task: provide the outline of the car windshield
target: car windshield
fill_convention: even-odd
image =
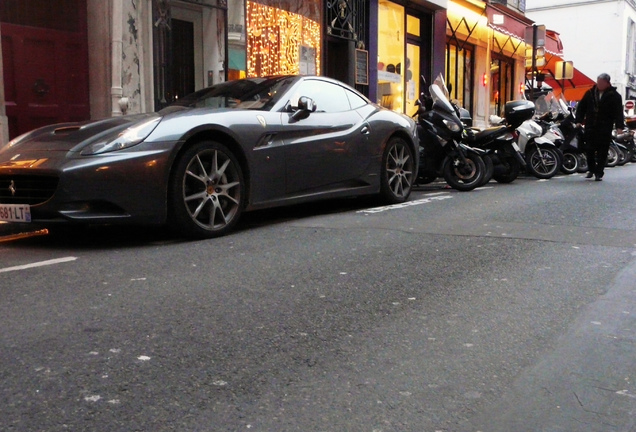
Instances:
[[[269,110],[285,92],[286,88],[293,83],[293,77],[277,77],[273,78],[262,78],[244,79],[225,82],[198,91],[182,98],[159,112],[163,113],[185,108],[227,108],[261,110]]]

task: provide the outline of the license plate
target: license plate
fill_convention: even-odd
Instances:
[[[27,204],[0,204],[0,221],[19,222],[31,222],[31,217],[30,206]]]

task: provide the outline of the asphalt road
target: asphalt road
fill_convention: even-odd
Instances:
[[[460,193],[437,184],[417,189],[405,206],[379,207],[370,199],[343,200],[247,214],[234,234],[208,241],[184,241],[158,229],[100,229],[41,232],[32,237],[8,236],[42,227],[0,226],[0,348],[0,431],[10,431],[520,431],[636,431],[636,164],[608,170],[603,182],[586,181],[581,175],[562,176],[543,182],[526,176],[508,185],[492,183],[474,192]]]

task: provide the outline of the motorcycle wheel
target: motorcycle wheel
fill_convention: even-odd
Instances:
[[[618,149],[619,156],[619,160],[617,164],[618,166],[622,166],[624,165],[630,160],[631,156],[625,151],[621,148]]]
[[[632,163],[636,163],[636,149],[634,150],[632,150],[632,156],[630,160]]]
[[[480,186],[486,185],[493,177],[494,171],[494,164],[491,157],[489,155],[485,154],[480,158],[483,160],[485,166],[485,170],[482,182],[481,182]]]
[[[610,146],[608,153],[608,156],[606,166],[609,167],[614,167],[618,164],[619,158],[618,152],[617,152],[616,148]]]
[[[548,179],[556,175],[559,170],[561,163],[559,156],[555,148],[542,148],[540,153],[538,147],[534,146],[529,152],[527,156],[527,166],[530,173],[540,179]]]
[[[577,155],[578,157],[578,165],[577,172],[580,173],[586,173],[588,170],[587,156],[583,153],[581,153]]]
[[[578,168],[578,158],[576,154],[567,152],[563,154],[563,160],[561,166],[561,171],[565,174],[569,175],[577,172]]]
[[[484,162],[480,156],[472,153],[465,154],[466,163],[464,163],[458,158],[448,158],[445,163],[443,169],[444,178],[449,185],[453,188],[460,191],[470,191],[481,185],[486,169]]]
[[[518,176],[521,170],[521,165],[519,161],[514,157],[506,157],[502,159],[502,164],[509,168],[503,173],[497,174],[492,177],[499,183],[510,183],[515,180]]]

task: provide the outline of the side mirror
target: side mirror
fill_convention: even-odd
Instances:
[[[305,96],[301,96],[298,101],[298,106],[292,116],[293,120],[298,120],[303,119],[308,117],[310,113],[315,112],[317,108],[317,106],[314,100],[310,98]]]

